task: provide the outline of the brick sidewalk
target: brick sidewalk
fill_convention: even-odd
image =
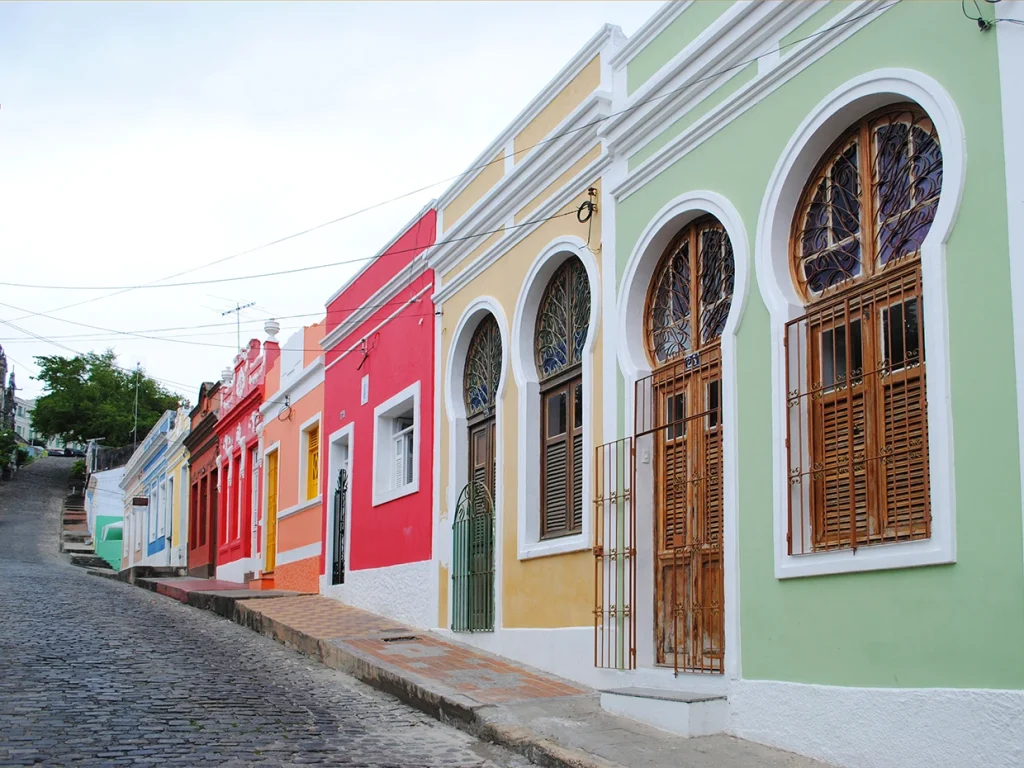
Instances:
[[[475,735],[519,752],[537,764],[566,768],[824,768],[822,763],[725,735],[682,738],[602,710],[597,691],[486,653],[321,596],[219,588],[216,582],[197,579],[148,579],[142,586],[217,613],[388,693],[438,718],[455,723]]]

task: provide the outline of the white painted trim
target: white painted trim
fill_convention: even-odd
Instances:
[[[278,521],[282,520],[305,511],[309,509],[317,507],[321,505],[323,501],[323,496],[321,492],[314,498],[279,510],[277,516]]]
[[[990,768],[1019,768],[1024,762],[1024,690],[916,688],[874,688],[815,685],[775,681],[743,680],[735,682],[730,691],[731,731],[737,737],[800,753],[833,765],[855,768],[964,768],[971,766]]]
[[[432,267],[442,272],[450,270],[459,260],[478,246],[479,233],[493,231],[503,226],[509,216],[542,192],[550,182],[567,170],[595,145],[599,121],[608,116],[611,106],[611,93],[601,90],[595,90],[548,134],[558,137],[539,145],[517,164],[514,170],[482,196],[445,234],[445,238],[437,243],[430,251],[429,260]]]
[[[593,400],[595,339],[600,332],[602,290],[600,270],[596,258],[582,239],[574,236],[561,236],[550,242],[534,260],[523,282],[514,312],[510,343],[510,357],[518,391],[517,536],[518,559],[522,560],[590,549],[592,545],[592,515],[587,513],[588,504],[584,504],[583,524],[581,533],[550,540],[540,540],[540,498],[539,465],[534,464],[539,454],[538,440],[541,433],[539,379],[534,356],[534,335],[537,312],[542,294],[555,270],[571,256],[577,256],[586,268],[591,288],[591,311],[590,324],[582,356],[582,391],[585,405],[583,423],[583,456],[593,456],[596,443],[595,422],[602,407]],[[583,472],[584,499],[593,485],[593,461],[585,461]]]
[[[527,105],[513,120],[481,153],[446,191],[439,196],[436,206],[440,212],[451,203],[484,169],[480,167],[488,163],[530,123],[583,69],[597,55],[606,56],[614,54],[627,40],[620,27],[605,24],[567,63]],[[532,150],[517,160],[516,167],[521,165],[536,152]]]
[[[761,72],[752,80],[695,122],[649,158],[632,170],[623,182],[610,192],[619,200],[624,200],[661,173],[815,62],[885,13],[891,6],[886,4],[887,0],[861,0],[846,7],[829,22],[829,30],[792,47],[776,66]],[[879,13],[844,24],[847,19],[869,14],[873,10]],[[631,129],[623,128],[623,136],[616,136],[616,141],[621,142]],[[674,114],[663,119],[672,122],[680,115]],[[614,128],[609,127],[604,130],[610,134]],[[679,107],[684,110],[685,104],[679,103]],[[788,3],[794,7],[802,4]]]
[[[348,467],[349,487],[346,509],[343,511],[346,516],[345,525],[345,550],[344,565],[346,576],[350,570],[350,561],[352,546],[352,504],[354,475],[353,468],[355,463],[354,442],[355,421],[350,421],[330,435],[328,463],[329,471],[328,488],[334,487],[331,478],[336,477],[343,465]],[[323,595],[331,585],[334,551],[333,533],[334,529],[334,503],[324,505],[324,515],[326,522],[325,536],[323,544],[324,572],[320,576],[320,591]],[[335,459],[336,446],[344,442],[347,448],[347,461],[341,462]]]
[[[642,232],[627,262],[620,288],[616,322],[617,356],[626,384],[626,429],[629,434],[635,417],[633,398],[629,396],[638,380],[652,373],[644,341],[643,317],[651,281],[665,248],[682,227],[703,214],[710,213],[724,226],[732,244],[734,256],[734,288],[731,308],[721,338],[722,372],[723,474],[723,555],[725,598],[725,672],[729,678],[740,676],[739,591],[739,483],[738,440],[740,425],[738,401],[738,374],[736,338],[745,307],[749,283],[750,247],[743,219],[730,201],[717,192],[695,191],[681,195],[670,201],[655,215]],[[637,603],[634,607],[634,617],[637,624],[637,663],[642,666],[654,666],[654,562],[649,548],[639,547],[637,567]],[[644,494],[638,486],[632,493],[639,541],[647,541],[654,534],[653,494]],[[648,500],[649,510],[642,509],[640,500]],[[638,485],[641,467],[637,466]]]
[[[468,431],[463,386],[466,356],[472,336],[481,321],[489,314],[493,316],[498,326],[502,348],[502,362],[498,389],[495,395],[495,466],[505,468],[504,445],[504,396],[507,389],[509,352],[509,335],[506,317],[500,302],[491,296],[482,296],[473,300],[464,310],[453,331],[445,366],[444,397],[447,415],[447,427],[449,440],[448,474],[445,498],[446,515],[443,542],[439,540],[438,552],[451,576],[452,524],[458,495],[469,480],[468,462],[469,458]],[[503,611],[501,595],[503,580],[505,472],[497,470],[495,479],[494,518],[495,541],[494,624],[495,628],[502,627]],[[452,624],[453,591],[449,589],[447,628]]]
[[[768,183],[758,219],[755,258],[759,289],[771,316],[773,458],[776,578],[908,567],[956,562],[956,537],[953,434],[950,382],[945,247],[957,217],[965,179],[966,147],[963,126],[954,102],[941,85],[929,76],[907,69],[884,69],[861,75],[832,91],[810,113],[787,144]],[[797,201],[813,168],[832,141],[860,116],[895,100],[911,100],[922,107],[934,123],[943,152],[943,187],[935,218],[921,251],[925,337],[929,352],[927,384],[932,533],[928,540],[862,547],[857,550],[790,556],[787,550],[788,516],[785,438],[786,407],[783,338],[785,323],[805,313],[791,280],[789,265],[789,237]]]
[[[360,348],[361,341],[371,336],[401,314],[406,309],[412,304],[417,302],[421,296],[433,287],[433,281],[425,286],[416,293],[406,302],[371,329],[361,336],[359,340],[339,354],[335,359],[325,366],[325,372],[331,368],[354,351]]]
[[[629,63],[688,8],[695,0],[671,0],[662,5],[628,40],[610,60],[611,68],[625,70]]]
[[[424,425],[424,415],[420,406],[421,381],[417,381],[376,406],[373,413],[372,496],[371,506],[376,507],[420,491],[420,447]],[[405,405],[411,400],[414,417],[413,438],[413,481],[395,489],[387,489],[379,488],[379,470],[381,458],[379,454],[383,447],[378,439],[382,419],[389,422],[392,412]]]
[[[533,219],[527,227],[521,223],[512,233],[507,234],[471,263],[466,266],[435,292],[434,299],[436,303],[445,301],[464,287],[543,225],[545,219],[553,215],[575,198],[592,182],[599,179],[612,160],[611,155],[603,154],[568,182],[533,212]]]
[[[315,500],[305,498],[307,486],[309,431],[315,425],[319,428],[322,422],[322,411],[318,411],[299,425],[298,430],[299,434],[298,477],[297,497],[303,500],[301,504]],[[318,452],[319,461],[318,476],[320,484],[315,498],[320,498],[322,494],[322,488],[323,478],[322,473],[324,464],[323,453],[323,430],[319,429],[318,434],[319,445]],[[282,517],[279,512],[278,518]]]
[[[1019,79],[1024,71],[1024,26],[1004,23],[996,25],[1003,128],[1003,144],[1007,197],[1008,243],[1010,268],[1015,358],[1020,470],[1023,500],[1024,496],[1024,147],[1017,138],[1024,123],[1024,90]],[[997,7],[1001,18],[1024,19],[1024,0],[1006,0]]]
[[[442,411],[442,367],[438,362],[442,360],[442,346],[444,326],[443,320],[438,319],[434,324],[433,374],[434,378],[433,401],[433,459],[431,463],[432,469],[432,565],[430,580],[432,587],[429,597],[431,604],[431,617],[430,627],[437,627],[439,623],[437,618],[440,613],[440,595],[441,579],[439,566],[443,561],[450,570],[450,560],[446,554],[450,546],[451,539],[448,526],[441,524],[448,520],[448,508],[442,509],[442,498],[447,499],[447,485],[442,490],[441,479],[441,463],[439,459],[441,455]],[[449,591],[449,614],[451,600]]]
[[[312,544],[306,545],[288,550],[278,552],[276,558],[276,566],[281,566],[319,556],[322,550],[321,542],[315,542]]]
[[[275,419],[286,407],[283,402],[288,399],[290,406],[298,402],[324,381],[324,364],[323,355],[319,355],[316,359],[302,370],[289,386],[280,389],[270,397],[259,408],[259,413],[264,419],[268,418],[270,411],[276,407],[278,411],[274,415]]]
[[[403,291],[409,288],[429,267],[427,263],[427,253],[433,246],[427,245],[375,291],[320,341],[320,347],[325,351],[331,350],[391,302]]]
[[[326,308],[338,298],[361,277],[364,272],[398,242],[403,237],[410,232],[415,224],[435,206],[437,200],[432,198],[424,207],[399,229],[397,234],[382,248],[377,251],[375,255],[371,257],[350,277],[324,303]]]

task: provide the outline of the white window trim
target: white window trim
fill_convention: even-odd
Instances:
[[[499,302],[490,296],[483,296],[476,299],[466,307],[455,328],[447,355],[445,376],[444,401],[448,424],[448,482],[445,499],[447,521],[444,525],[438,518],[435,545],[438,559],[450,573],[451,565],[452,531],[457,496],[469,481],[469,445],[464,392],[464,377],[466,358],[473,334],[481,321],[489,314],[493,316],[498,326],[502,347],[501,373],[495,399],[495,464],[498,469],[504,466],[504,397],[507,386],[510,356],[509,333],[505,314]],[[503,581],[503,530],[505,473],[497,470],[495,479],[494,500],[494,524],[495,534],[494,559],[494,627],[501,628],[503,611],[500,592]],[[448,599],[446,629],[451,627],[454,600]]]
[[[322,412],[318,412],[299,425],[299,485],[297,497],[301,499],[300,504],[312,504],[314,500],[322,498],[324,456],[324,437],[321,423],[322,419]],[[313,499],[306,499],[306,493],[308,482],[307,472],[308,464],[309,430],[314,426],[318,426],[320,446],[319,453],[319,476],[320,484]],[[279,459],[279,474],[280,472],[280,457]]]
[[[652,373],[645,346],[644,314],[651,281],[666,247],[682,228],[701,216],[711,213],[725,229],[733,246],[734,260],[734,287],[731,307],[721,338],[721,395],[722,421],[727,424],[723,437],[723,559],[725,602],[725,670],[730,679],[740,675],[738,510],[739,486],[738,439],[739,432],[736,345],[736,335],[744,312],[750,279],[749,263],[750,249],[746,228],[738,211],[723,195],[709,191],[693,191],[672,199],[652,219],[640,236],[623,273],[616,314],[618,332],[615,351],[624,382],[626,433],[633,434],[635,382]],[[637,441],[636,486],[631,489],[639,542],[652,540],[654,527],[653,465],[642,463],[642,451],[652,454],[649,437]],[[654,627],[654,563],[650,548],[639,546],[638,550],[635,618],[639,627]],[[638,636],[638,665],[652,668],[655,664],[653,633]]]
[[[584,402],[583,435],[583,456],[594,456],[596,422],[602,412],[602,406],[594,401],[594,357],[597,339],[600,334],[601,284],[597,259],[581,238],[565,235],[550,242],[535,259],[527,274],[514,311],[510,350],[510,358],[518,392],[518,427],[517,486],[518,490],[517,539],[518,559],[523,560],[586,550],[592,547],[591,494],[593,479],[593,459],[585,458],[583,473],[583,489],[584,509],[582,529],[579,533],[546,540],[540,539],[540,476],[538,459],[541,428],[541,407],[540,386],[534,352],[534,334],[540,301],[552,275],[570,256],[578,256],[586,269],[591,289],[591,309],[590,324],[582,356],[582,386]]]
[[[956,106],[946,91],[932,77],[907,69],[884,69],[860,75],[833,91],[808,115],[786,146],[769,181],[758,219],[755,260],[759,289],[770,313],[771,323],[775,575],[778,579],[951,563],[956,561],[956,533],[952,412],[951,408],[945,246],[953,229],[962,196],[966,160],[964,130]],[[783,335],[785,323],[806,313],[791,281],[789,263],[791,225],[797,202],[815,165],[832,141],[862,116],[886,104],[905,100],[916,102],[928,115],[938,132],[943,155],[943,188],[933,224],[921,250],[924,302],[925,347],[929,350],[927,387],[932,534],[929,540],[894,543],[826,553],[789,555],[786,538],[789,528],[786,440],[786,409]]]
[[[420,483],[420,448],[424,423],[423,416],[420,407],[420,381],[417,381],[392,397],[375,407],[373,421],[373,465],[372,506],[378,506],[414,493],[418,492]],[[413,441],[413,481],[397,489],[382,488],[380,481],[382,441],[386,441],[388,462],[393,465],[391,422],[391,417],[397,412],[406,408],[411,399],[414,420]],[[387,435],[381,435],[381,422],[387,420]]]

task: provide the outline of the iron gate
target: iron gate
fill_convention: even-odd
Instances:
[[[452,631],[467,632],[494,631],[494,525],[493,502],[485,484],[481,482],[471,482],[460,492],[453,523],[453,557],[452,568],[453,592]]]
[[[348,474],[346,469],[342,468],[339,472],[336,488],[334,494],[334,526],[332,584],[343,584],[345,579],[345,535],[347,500],[348,484]]]

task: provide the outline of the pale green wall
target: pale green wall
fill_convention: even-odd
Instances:
[[[785,85],[618,206],[616,253],[620,274],[642,230],[665,202],[689,190],[706,189],[722,193],[739,210],[753,248],[759,209],[768,179],[786,143],[812,108],[835,87],[872,68],[909,67],[931,75],[948,90],[962,115],[967,141],[967,177],[961,208],[947,251],[951,378],[953,405],[958,561],[955,565],[779,581],[774,576],[769,315],[758,291],[753,263],[747,264],[751,280],[738,338],[740,619],[743,677],[857,686],[1024,688],[1024,618],[1021,509],[1004,174],[995,35],[983,34],[962,16],[958,3],[903,3]]]
[[[627,91],[631,94],[692,41],[712,22],[728,9],[732,3],[727,0],[699,0],[692,4],[661,33],[631,60],[627,67]]]

